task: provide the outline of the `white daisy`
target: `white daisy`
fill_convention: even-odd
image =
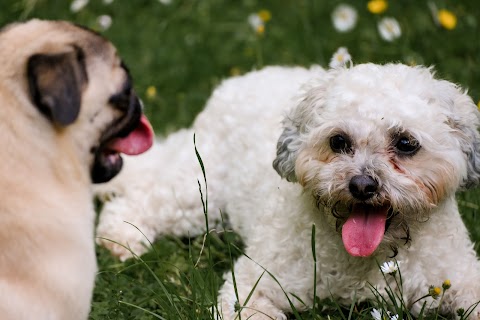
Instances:
[[[336,30],[340,32],[346,32],[351,30],[355,27],[357,20],[357,12],[352,6],[344,4],[340,4],[333,11],[331,16],[333,24]]]
[[[440,24],[438,17],[438,11],[439,11],[436,5],[433,1],[428,1],[427,4],[431,13],[434,22],[438,27]]]
[[[88,4],[89,0],[75,0],[71,3],[70,8],[70,10],[75,13],[80,11],[82,9]]]
[[[395,274],[398,270],[398,263],[396,263],[393,261],[390,261],[386,262],[380,267],[382,272],[385,274]]]
[[[382,314],[382,311],[374,308],[373,309],[371,312],[371,315],[374,320],[398,320],[399,318],[399,316],[398,315],[394,315],[392,316],[390,312],[386,310],[386,314]]]
[[[399,24],[397,20],[394,18],[386,17],[379,21],[378,26],[377,26],[381,37],[386,41],[390,42],[400,37],[402,33],[401,34],[401,29]]]
[[[331,68],[336,68],[343,67],[348,63],[352,63],[351,56],[348,51],[346,47],[341,47],[337,49],[337,50],[333,55],[330,61],[329,66]]]
[[[112,22],[112,18],[108,15],[102,15],[97,18],[97,22],[100,27],[101,30],[104,31],[108,29],[111,26]]]
[[[260,16],[256,13],[252,14],[251,13],[248,17],[248,21],[249,23],[255,31],[264,26],[264,23]]]
[[[382,315],[380,311],[374,308],[373,309],[371,312],[371,315],[374,320],[383,320],[382,317]]]

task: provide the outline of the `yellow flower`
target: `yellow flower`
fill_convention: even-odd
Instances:
[[[374,14],[380,14],[386,11],[388,4],[386,0],[372,0],[368,2],[367,7],[370,12]]]
[[[450,288],[451,286],[451,281],[448,279],[447,279],[443,282],[442,287],[445,291],[446,290]]]
[[[438,20],[441,26],[445,28],[446,29],[451,30],[455,28],[457,23],[457,18],[454,13],[450,11],[445,9],[442,9],[438,11]]]
[[[271,14],[269,10],[263,9],[258,12],[258,15],[263,22],[267,22],[271,20]]]
[[[255,53],[254,49],[251,47],[246,47],[244,50],[244,56],[249,57],[253,57]]]
[[[265,26],[263,25],[259,25],[256,29],[256,33],[260,35],[263,35],[265,31]]]
[[[233,76],[237,76],[241,74],[241,72],[240,68],[236,67],[232,67],[230,70],[230,75]]]
[[[152,99],[156,97],[157,93],[157,91],[155,87],[153,86],[149,86],[146,91],[146,94],[147,98]]]
[[[430,286],[429,290],[429,294],[432,298],[437,299],[441,293],[442,291],[443,290],[439,287]]]
[[[477,103],[477,107],[480,109],[480,101]]]

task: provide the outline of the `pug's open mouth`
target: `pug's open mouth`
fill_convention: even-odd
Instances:
[[[121,154],[132,155],[137,155],[146,151],[152,146],[154,134],[151,125],[146,117],[142,113],[142,107],[138,99],[129,86],[119,95],[112,97],[110,102],[119,109],[127,110],[126,114],[111,126],[103,135],[99,146],[94,150],[94,163],[91,172],[91,178],[94,183],[102,183],[110,180],[119,173],[123,165]]]
[[[95,183],[99,183],[106,182],[113,178],[121,169],[123,165],[121,154],[132,155],[138,155],[148,150],[153,143],[153,133],[152,128],[147,118],[143,114],[138,122],[138,126],[129,134],[125,137],[117,137],[100,147],[97,151],[95,157],[95,164],[92,170],[92,181]]]

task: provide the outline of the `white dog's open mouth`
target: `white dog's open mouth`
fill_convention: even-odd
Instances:
[[[345,248],[350,255],[354,256],[367,257],[373,254],[383,239],[389,213],[390,205],[385,205],[381,207],[363,204],[354,204],[348,218],[344,224],[342,230],[342,238]]]

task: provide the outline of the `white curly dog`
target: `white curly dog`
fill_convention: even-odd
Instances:
[[[220,212],[227,212],[231,224],[246,242],[246,256],[239,257],[234,266],[236,290],[229,272],[220,291],[220,306],[224,319],[234,319],[241,311],[242,319],[285,319],[291,308],[289,301],[300,310],[312,306],[316,273],[316,294],[321,299],[331,297],[344,304],[373,297],[371,284],[384,295],[387,284],[396,291],[392,276],[382,274],[378,266],[396,257],[403,280],[403,299],[414,313],[420,311],[423,301],[413,303],[426,293],[430,285],[439,286],[448,278],[452,285],[443,298],[442,312],[453,314],[460,308],[467,309],[480,299],[480,264],[457,207],[455,191],[478,185],[480,176],[479,112],[469,96],[457,86],[447,81],[435,79],[430,68],[390,64],[384,65],[363,64],[335,69],[270,67],[224,81],[214,92],[205,109],[197,118],[192,127],[172,134],[145,155],[127,161],[122,174],[97,191],[112,199],[103,206],[97,236],[126,245],[136,254],[143,254],[148,248],[145,237],[152,241],[162,235],[194,236],[206,231],[197,180],[203,181],[201,170],[195,154],[193,136],[205,166],[208,188],[208,217],[211,224],[220,219]],[[101,243],[122,259],[130,258],[131,252],[120,245],[103,239]],[[429,297],[426,307],[435,308],[439,302]],[[474,319],[480,318],[479,306],[470,316]],[[257,286],[247,303],[244,302],[259,279]],[[315,247],[316,264],[313,257],[312,242]],[[312,241],[313,224],[316,236]]]

